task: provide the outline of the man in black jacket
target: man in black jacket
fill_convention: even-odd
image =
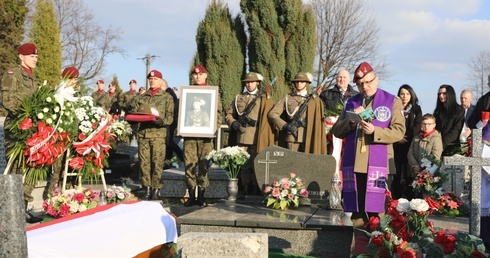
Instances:
[[[350,73],[346,70],[342,70],[338,72],[337,79],[337,84],[332,88],[322,92],[319,97],[323,101],[326,110],[326,114],[340,114],[343,108],[343,106],[347,99],[358,94],[359,92],[354,90],[352,86],[349,85],[350,77]]]

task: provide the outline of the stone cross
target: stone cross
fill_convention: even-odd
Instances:
[[[257,162],[261,164],[265,164],[265,181],[264,179],[265,184],[270,184],[269,179],[269,173],[270,169],[269,165],[272,164],[277,164],[277,160],[270,160],[270,153],[268,150],[266,153],[266,159],[264,160],[259,159]]]
[[[470,218],[469,233],[476,236],[480,236],[481,207],[481,172],[482,166],[490,166],[490,157],[482,157],[482,129],[474,129],[472,132],[473,143],[472,150],[472,157],[456,156],[452,156],[444,157],[443,161],[445,165],[458,165],[469,166],[471,171],[470,190]]]

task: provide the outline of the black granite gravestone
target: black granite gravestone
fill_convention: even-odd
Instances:
[[[329,155],[325,155],[309,154],[292,151],[278,146],[272,145],[261,151],[254,160],[255,170],[257,181],[262,190],[268,185],[285,177],[289,177],[290,173],[293,172],[302,180],[308,191],[311,199],[325,199],[328,195],[330,191],[332,177],[335,172],[336,161],[334,157]]]

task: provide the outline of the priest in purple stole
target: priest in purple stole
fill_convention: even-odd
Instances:
[[[402,113],[403,106],[401,100],[395,96],[377,87],[379,80],[371,65],[366,62],[362,62],[355,71],[354,80],[361,94],[351,97],[347,102],[342,114],[332,128],[332,132],[337,138],[346,138],[342,160],[343,192],[343,211],[352,212],[353,227],[361,227],[372,217],[385,212],[385,192],[388,176],[395,173],[392,144],[402,139],[405,132],[405,122]]]

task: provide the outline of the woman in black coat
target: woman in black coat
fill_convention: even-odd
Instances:
[[[396,172],[391,186],[393,199],[398,199],[402,197],[410,199],[414,196],[411,188],[409,185],[411,182],[410,172],[407,168],[408,161],[407,156],[413,137],[419,133],[421,129],[422,113],[421,108],[418,103],[418,98],[412,87],[407,84],[403,84],[399,89],[397,95],[402,100],[403,108],[403,112],[405,119],[405,124],[406,130],[403,139],[393,145]]]
[[[451,85],[444,84],[439,87],[436,107],[433,114],[436,118],[436,129],[441,133],[443,144],[443,156],[453,155],[460,147],[459,138],[464,122],[464,109],[457,103],[456,96],[454,89]]]

